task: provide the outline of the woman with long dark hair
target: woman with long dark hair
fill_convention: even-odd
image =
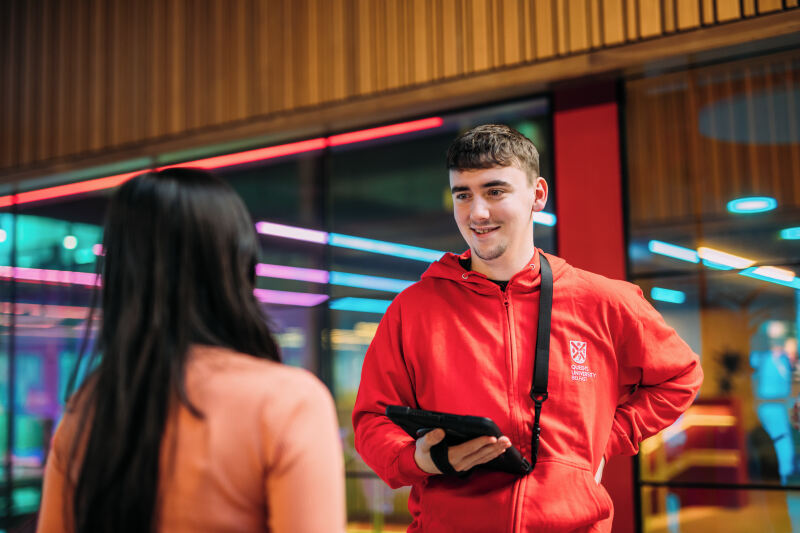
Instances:
[[[279,364],[279,351],[254,294],[258,244],[253,224],[240,197],[224,182],[198,169],[173,168],[136,176],[117,189],[108,206],[102,263],[102,323],[95,347],[79,368],[90,368],[89,375],[69,401],[47,462],[38,532],[111,533],[237,531],[310,532],[343,531],[345,522],[343,465],[334,406],[328,391],[311,373]]]

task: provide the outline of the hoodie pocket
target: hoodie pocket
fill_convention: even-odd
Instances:
[[[522,531],[529,532],[561,532],[584,528],[610,516],[612,507],[611,499],[603,486],[596,483],[590,470],[556,460],[549,459],[538,463],[529,477],[523,497],[522,520],[523,524]]]

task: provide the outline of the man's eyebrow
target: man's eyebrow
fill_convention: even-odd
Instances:
[[[501,180],[492,180],[492,181],[485,183],[481,185],[482,188],[503,187],[511,187],[511,183]]]
[[[484,189],[495,187],[511,187],[511,183],[501,180],[492,180],[481,185],[481,188]],[[469,187],[463,186],[453,186],[451,189],[451,193],[454,194],[460,192],[467,192],[470,190]]]

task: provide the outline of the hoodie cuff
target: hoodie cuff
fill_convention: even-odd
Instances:
[[[619,455],[631,456],[636,454],[637,450],[632,444],[629,437],[620,430],[615,419],[604,454],[607,461],[612,457]]]
[[[418,466],[414,458],[416,442],[412,441],[402,449],[398,457],[397,463],[398,475],[403,480],[404,484],[413,485],[420,483],[424,481],[433,474],[427,473]]]

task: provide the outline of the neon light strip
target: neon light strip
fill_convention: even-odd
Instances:
[[[69,285],[94,286],[101,286],[100,278],[93,273],[66,271],[48,270],[42,269],[0,266],[0,278],[13,278],[27,282],[42,283],[52,283]],[[278,304],[304,306],[308,307],[317,305],[327,300],[329,296],[322,294],[289,292],[263,289],[255,289],[254,293],[257,299],[263,302]]]
[[[542,211],[540,212],[534,212],[533,218],[535,223],[552,227],[556,225],[556,217],[554,214]]]
[[[267,264],[257,264],[256,269],[256,275],[263,277],[285,279],[335,285],[370,289],[398,293],[414,283],[413,281],[341,272],[330,272],[318,269],[304,268]]]
[[[332,271],[330,274],[330,283],[336,285],[360,288],[399,293],[414,283],[410,281],[381,277],[348,273]]]
[[[256,267],[256,275],[262,277],[286,279],[325,284],[329,283],[331,277],[329,272],[324,270],[277,265],[267,264],[258,264]]]
[[[653,300],[661,301],[671,303],[681,304],[685,302],[686,298],[685,292],[658,287],[653,287],[650,294]]]
[[[441,127],[444,120],[440,117],[434,117],[425,119],[369,129],[346,133],[333,136],[326,138],[330,146],[337,146],[404,134],[419,131]]]
[[[656,240],[651,240],[648,244],[649,250],[653,253],[659,254],[694,263],[699,263],[698,253],[694,250]]]
[[[329,244],[333,246],[359,250],[380,254],[428,262],[432,262],[441,258],[444,252],[430,249],[365,238],[351,236],[335,233],[329,234]]]
[[[327,147],[360,142],[378,138],[400,135],[412,132],[441,127],[444,122],[440,116],[363,130],[291,143],[190,161],[168,166],[187,166],[213,169],[276,158],[323,149]],[[16,204],[21,204],[113,188],[130,178],[145,171],[144,168],[138,171],[25,192],[0,197],[0,208]]]
[[[705,247],[700,247],[697,251],[698,256],[704,260],[715,265],[720,265],[734,269],[742,269],[753,265],[755,261],[717,250]]]
[[[800,227],[790,227],[792,228],[787,228],[780,231],[780,238],[787,240],[795,240],[800,239]]]
[[[329,239],[328,233],[323,231],[309,229],[267,222],[256,222],[256,231],[262,234],[322,244],[327,244]]]
[[[123,174],[80,182],[19,193],[16,195],[9,195],[0,197],[0,208],[10,206],[16,204],[22,204],[83,193],[102,190],[115,187],[119,185],[128,179],[142,172],[142,170]]]
[[[325,138],[318,138],[309,140],[264,148],[192,161],[169,166],[169,167],[180,166],[188,166],[206,169],[214,169],[248,163],[280,157],[324,149],[327,145]]]
[[[51,283],[90,286],[100,286],[100,277],[93,273],[52,270],[4,266],[0,266],[0,277],[8,279],[13,278],[20,280],[42,283]]]
[[[761,267],[757,268],[751,267],[740,272],[741,275],[793,288],[800,290],[800,278],[797,278],[792,272],[792,277],[790,280],[785,274],[779,277],[773,274],[772,269],[784,272],[789,272],[782,269],[778,269],[774,267]]]
[[[328,295],[311,293],[305,293],[284,291],[280,291],[264,289],[255,289],[254,294],[259,301],[272,304],[289,305],[307,307],[313,307],[329,299]]]
[[[702,263],[707,267],[720,270],[731,270],[744,268],[738,274],[748,277],[793,288],[800,290],[800,280],[793,271],[770,266],[752,267],[754,261],[717,250],[704,247],[699,248],[697,252],[690,249],[651,239],[648,246],[651,252],[672,257],[678,259],[695,263],[699,262],[699,257],[703,257]],[[659,299],[654,297],[651,292],[652,299]]]
[[[385,313],[391,303],[389,300],[384,300],[361,298],[346,297],[332,300],[329,305],[329,309],[336,310],[362,312],[381,314]]]

